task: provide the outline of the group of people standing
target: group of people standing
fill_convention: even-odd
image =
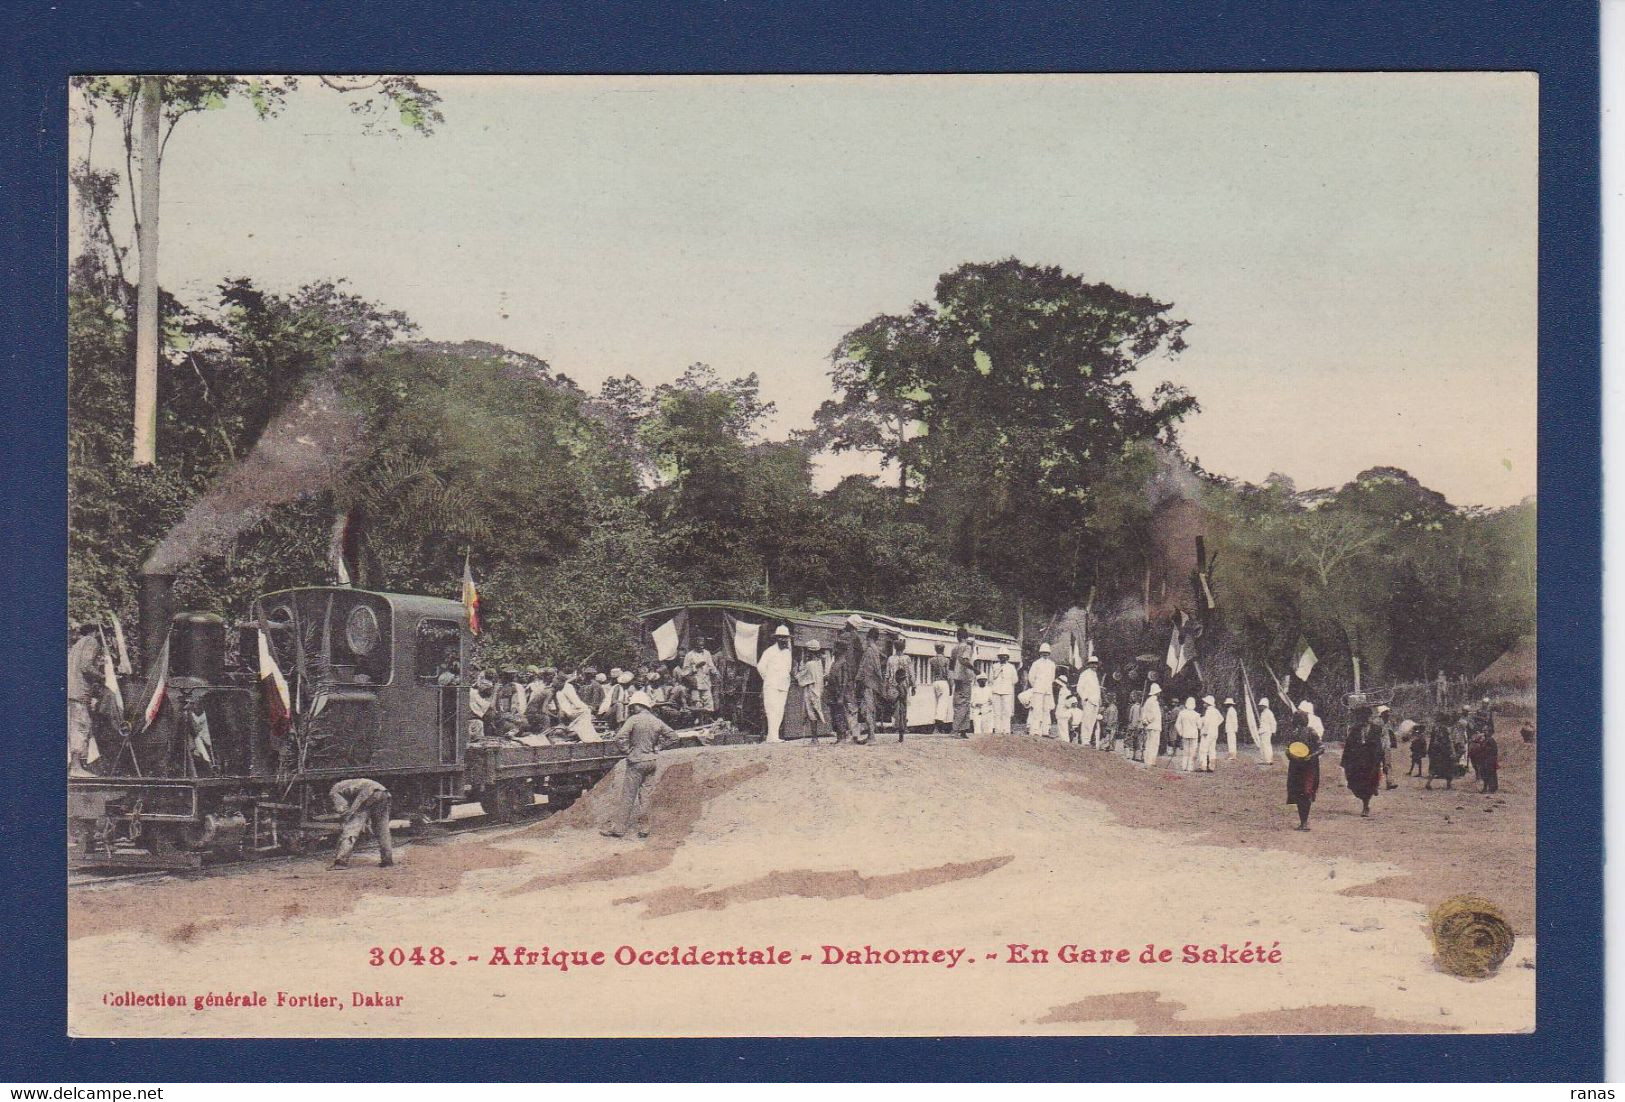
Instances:
[[[827,733],[838,743],[871,745],[882,732],[895,733],[899,742],[905,741],[911,723],[910,704],[921,686],[902,634],[866,624],[859,616],[848,616],[826,655],[817,639],[808,642],[795,677],[801,688],[810,740],[816,741]],[[979,714],[985,722],[992,703],[973,704],[977,675],[974,650],[967,628],[960,627],[953,646],[939,642],[925,664],[931,699],[930,725],[934,731],[969,738]],[[772,711],[768,711],[770,739],[777,733]],[[764,708],[769,704],[764,674]],[[788,646],[788,630],[781,627],[786,642]]]
[[[1438,711],[1430,723],[1405,719],[1395,727],[1389,706],[1358,705],[1352,712],[1340,762],[1348,789],[1361,801],[1361,817],[1371,817],[1371,800],[1381,791],[1395,789],[1391,753],[1404,744],[1410,749],[1411,767],[1406,776],[1426,777],[1425,790],[1431,790],[1435,779],[1444,779],[1446,790],[1470,765],[1480,782],[1480,793],[1491,794],[1499,791],[1499,747],[1494,734],[1493,712],[1488,697],[1476,707],[1463,707],[1456,712]],[[1324,729],[1308,700],[1299,705],[1300,722],[1295,725],[1288,748],[1289,765],[1287,803],[1297,806],[1300,830],[1307,830],[1310,810],[1319,789],[1319,760],[1323,753]]]

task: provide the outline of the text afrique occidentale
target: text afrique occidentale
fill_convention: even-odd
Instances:
[[[1006,965],[1164,965],[1272,966],[1281,964],[1285,956],[1279,942],[1259,943],[1248,940],[1241,943],[1162,945],[1147,943],[1139,949],[1122,946],[1095,946],[1071,942],[1048,947],[1009,942],[997,951],[974,953],[967,947],[888,947],[823,944],[811,953],[780,946],[706,948],[698,945],[654,947],[622,945],[614,949],[568,949],[556,947],[494,946],[488,952],[460,957],[463,963],[489,966],[550,968],[562,972],[608,966],[633,967],[784,967],[809,964],[821,966],[932,966],[951,970],[982,962]],[[414,952],[375,954],[373,964],[419,964],[452,963],[451,955],[439,950],[427,958]]]

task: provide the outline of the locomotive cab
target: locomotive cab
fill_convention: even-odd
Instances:
[[[261,600],[278,664],[286,675],[296,710],[308,717],[302,771],[365,768],[382,771],[456,765],[462,760],[455,719],[467,708],[462,675],[464,645],[461,606],[455,601],[421,596],[378,593],[342,587],[314,587],[271,593]]]

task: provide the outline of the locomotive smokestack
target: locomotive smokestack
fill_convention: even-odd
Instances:
[[[174,575],[147,571],[141,575],[138,603],[141,637],[141,659],[143,672],[150,671],[164,642],[165,635],[174,613]]]

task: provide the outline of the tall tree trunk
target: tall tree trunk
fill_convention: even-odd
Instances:
[[[138,120],[140,165],[138,246],[139,252],[135,388],[132,463],[138,466],[156,463],[158,352],[159,337],[158,320],[159,167],[161,110],[160,77],[150,76],[141,79]]]

